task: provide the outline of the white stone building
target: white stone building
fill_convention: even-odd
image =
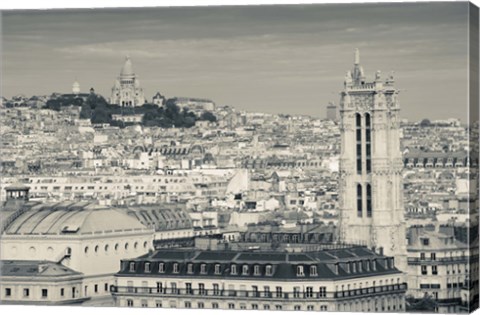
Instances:
[[[145,98],[143,90],[140,86],[140,82],[137,76],[134,72],[132,62],[129,56],[127,56],[124,65],[121,70],[120,75],[115,82],[113,87],[111,96],[110,101],[111,104],[115,104],[124,107],[131,107],[142,106],[145,102]]]
[[[349,71],[345,77],[344,88],[341,94],[340,112],[341,145],[339,186],[340,196],[340,239],[348,243],[362,243],[371,248],[381,248],[386,255],[395,257],[397,267],[405,272],[407,268],[406,249],[406,235],[404,215],[402,173],[403,163],[400,149],[399,128],[399,104],[397,100],[398,91],[394,88],[394,81],[392,75],[384,82],[378,70],[374,82],[367,82],[360,61],[358,49],[355,54],[355,63],[353,71]]]

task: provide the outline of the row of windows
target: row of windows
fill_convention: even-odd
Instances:
[[[199,264],[187,263],[185,273],[190,274],[198,273],[207,275],[210,272],[209,267],[213,266],[213,274],[222,275],[224,271],[231,275],[238,275],[247,276],[251,275],[258,276],[273,276],[276,267],[272,265],[253,265],[253,266],[245,264],[241,265],[232,264],[227,266],[218,263],[212,265],[204,263]],[[364,261],[353,261],[334,265],[334,272],[338,275],[340,266],[348,273],[354,273],[373,270],[377,270],[377,260],[366,260]],[[313,276],[312,277],[318,276],[318,265],[297,265],[295,268],[297,277]],[[141,270],[143,264],[143,272],[149,273],[154,271],[153,262],[138,262],[130,261],[127,266],[129,272],[135,272]],[[163,262],[158,262],[158,272],[163,273],[170,271],[173,273],[181,273],[181,264],[177,262],[172,263],[171,265]],[[384,268],[391,269],[395,268],[394,259],[390,258],[384,260]]]
[[[433,275],[437,275],[438,273],[438,267],[436,265],[432,265],[434,266],[431,266],[431,274]],[[427,275],[428,273],[427,267],[426,265],[422,265],[421,267],[421,271],[422,275]]]
[[[227,304],[229,309],[236,309],[238,304],[238,308],[243,310],[248,309],[248,305],[253,310],[258,310],[260,306],[265,310],[271,310],[272,305],[266,304],[260,305],[256,303],[249,304],[245,303],[235,303],[231,302]],[[190,308],[195,307],[202,310],[206,306],[205,302],[201,302],[193,303],[190,301],[185,301],[183,306],[186,308]],[[302,308],[302,305],[294,305],[294,310],[299,311],[305,309],[309,311],[315,311],[315,305],[308,305],[304,308]],[[149,307],[149,301],[145,299],[140,301],[140,307]],[[126,304],[127,307],[135,307],[135,302],[131,299],[127,299]],[[213,302],[210,304],[210,308],[215,309],[219,309],[219,305],[217,302]],[[155,307],[159,308],[163,308],[163,301],[155,301]],[[323,311],[327,311],[329,306],[325,305],[321,305],[317,310]],[[282,310],[284,305],[277,304],[272,306],[277,310]],[[176,308],[177,306],[176,302],[171,302],[169,306],[172,308]]]
[[[261,265],[253,265],[253,271],[250,265],[241,265],[241,270],[238,269],[239,266],[232,264],[230,267],[230,274],[235,275],[239,274],[246,275],[262,276],[260,275],[272,276],[274,271],[274,266],[270,265],[263,266]],[[318,268],[316,265],[306,266],[300,265],[296,267],[296,275],[301,277],[305,276],[305,267],[309,268],[309,276],[318,276]],[[198,264],[188,263],[187,266],[186,272],[192,274],[196,271],[198,271],[202,274],[207,274],[208,272],[207,264],[203,263],[198,266]],[[152,262],[145,262],[143,265],[143,272],[152,272]],[[158,265],[158,273],[165,273],[167,268],[166,264],[161,261]],[[214,264],[214,274],[221,275],[223,270],[221,264]],[[173,263],[172,268],[172,273],[180,273],[180,263]],[[129,272],[135,272],[137,269],[137,262],[129,262]],[[356,265],[354,263],[353,272],[356,272]],[[359,271],[361,271],[361,263],[359,263]]]
[[[110,250],[110,245],[106,244],[103,248],[103,251],[107,254]],[[120,245],[121,244],[117,243],[114,246],[114,251],[117,252],[120,250]],[[93,250],[96,254],[100,252],[100,246],[96,245]],[[123,246],[123,247],[126,251],[129,250],[130,245],[127,241]],[[84,254],[89,254],[90,250],[90,246],[86,246],[84,249]],[[138,242],[134,242],[133,247],[136,251],[139,247],[139,243]],[[144,241],[143,246],[144,249],[147,249],[148,245],[148,241]]]
[[[382,298],[368,299],[359,301],[339,303],[337,306],[337,311],[343,311],[350,312],[348,311],[365,312],[372,312],[389,311],[402,310],[404,301],[401,297],[384,297]]]
[[[141,287],[134,287],[134,281],[127,281],[127,291],[132,292],[139,291],[153,293],[180,293],[181,290],[188,294],[193,294],[194,284],[190,282],[185,284],[185,289],[180,289],[178,283],[173,281],[168,283],[167,281],[163,282],[155,282],[153,287],[150,287],[148,281],[141,281]],[[198,291],[196,288],[194,293],[203,293],[205,295],[221,295],[221,291],[226,291],[229,293],[236,293],[247,292],[247,288],[252,293],[263,291],[263,293],[270,293],[271,287],[266,285],[261,288],[257,285],[253,285],[249,288],[245,285],[236,285],[232,283],[225,287],[222,286],[218,283],[213,283],[210,288],[204,284],[206,283],[197,283]],[[397,277],[398,278],[385,279],[369,282],[370,281],[348,284],[336,285],[334,293],[343,292],[365,288],[399,285],[401,279]],[[319,297],[325,297],[327,294],[327,287],[323,286],[318,286],[318,290],[317,292],[313,286],[306,286],[302,292],[302,287],[298,286],[293,288],[293,295],[299,295],[304,292],[305,297],[313,296],[314,292]],[[283,286],[277,286],[272,289],[277,297],[281,297],[285,292]],[[270,294],[265,294],[262,296],[270,296]]]
[[[175,293],[179,293],[180,291],[177,287],[177,282],[171,282],[169,287],[164,286],[163,282],[157,282],[155,288],[149,288],[147,281],[142,281],[142,286],[139,291],[147,292],[166,293],[166,292]],[[319,287],[318,291],[315,291],[313,286],[309,286],[302,292],[301,287],[294,287],[292,292],[294,297],[298,297],[302,294],[306,297],[313,297],[315,293],[319,297],[327,297],[327,291],[326,287],[322,286]],[[193,288],[193,283],[185,283],[185,294],[192,294],[197,293],[200,295],[208,295],[208,293],[204,283],[198,283],[198,290]],[[259,287],[256,285],[252,285],[250,291],[246,291],[247,287],[241,284],[239,293],[244,293],[245,297],[247,292],[251,292],[252,296],[259,297],[260,295]],[[223,291],[218,283],[212,283],[211,295],[221,295],[221,291]],[[275,286],[275,297],[283,297],[284,292],[282,286]],[[272,295],[270,290],[270,286],[263,286],[263,297],[271,297]],[[133,281],[127,281],[127,292],[135,292],[135,288],[133,286]],[[227,291],[232,294],[236,295],[237,291],[235,290],[233,285],[229,285]]]
[[[23,288],[22,290],[22,294],[23,298],[30,298],[31,296],[31,292],[30,288]],[[48,289],[42,287],[41,292],[41,299],[45,299],[49,297],[49,293]],[[5,288],[4,294],[5,298],[9,298],[13,296],[13,292],[12,288]],[[77,290],[74,286],[71,289],[71,298],[75,298],[77,295]],[[60,297],[66,297],[65,290],[65,288],[60,288],[60,289],[59,293]]]

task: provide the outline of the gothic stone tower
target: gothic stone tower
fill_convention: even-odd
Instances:
[[[341,135],[340,178],[339,184],[340,194],[340,240],[349,243],[360,243],[384,252],[386,255],[395,257],[396,267],[406,272],[406,234],[404,217],[402,177],[402,163],[399,138],[399,104],[397,100],[398,91],[394,87],[393,75],[383,81],[378,70],[374,82],[367,82],[361,65],[358,48],[355,52],[354,69],[346,75],[340,103]]]

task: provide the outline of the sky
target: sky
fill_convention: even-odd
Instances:
[[[403,117],[411,120],[457,118],[466,121],[468,81],[467,74],[467,35],[468,11],[467,2],[448,3],[336,4],[261,6],[156,8],[11,11],[2,11],[2,94],[8,98],[18,94],[30,95],[48,95],[54,92],[69,93],[76,78],[84,92],[92,88],[107,98],[128,53],[148,100],[158,91],[168,97],[182,96],[210,98],[218,105],[228,105],[243,110],[272,113],[301,114],[325,117],[327,103],[338,103],[345,73],[352,68],[355,48],[360,50],[361,62],[368,79],[372,80],[378,69],[385,77],[394,70]]]

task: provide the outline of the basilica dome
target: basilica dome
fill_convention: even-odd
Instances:
[[[134,74],[133,70],[133,66],[131,60],[129,56],[126,56],[126,58],[124,66],[122,68],[120,75],[123,76],[133,76]]]

